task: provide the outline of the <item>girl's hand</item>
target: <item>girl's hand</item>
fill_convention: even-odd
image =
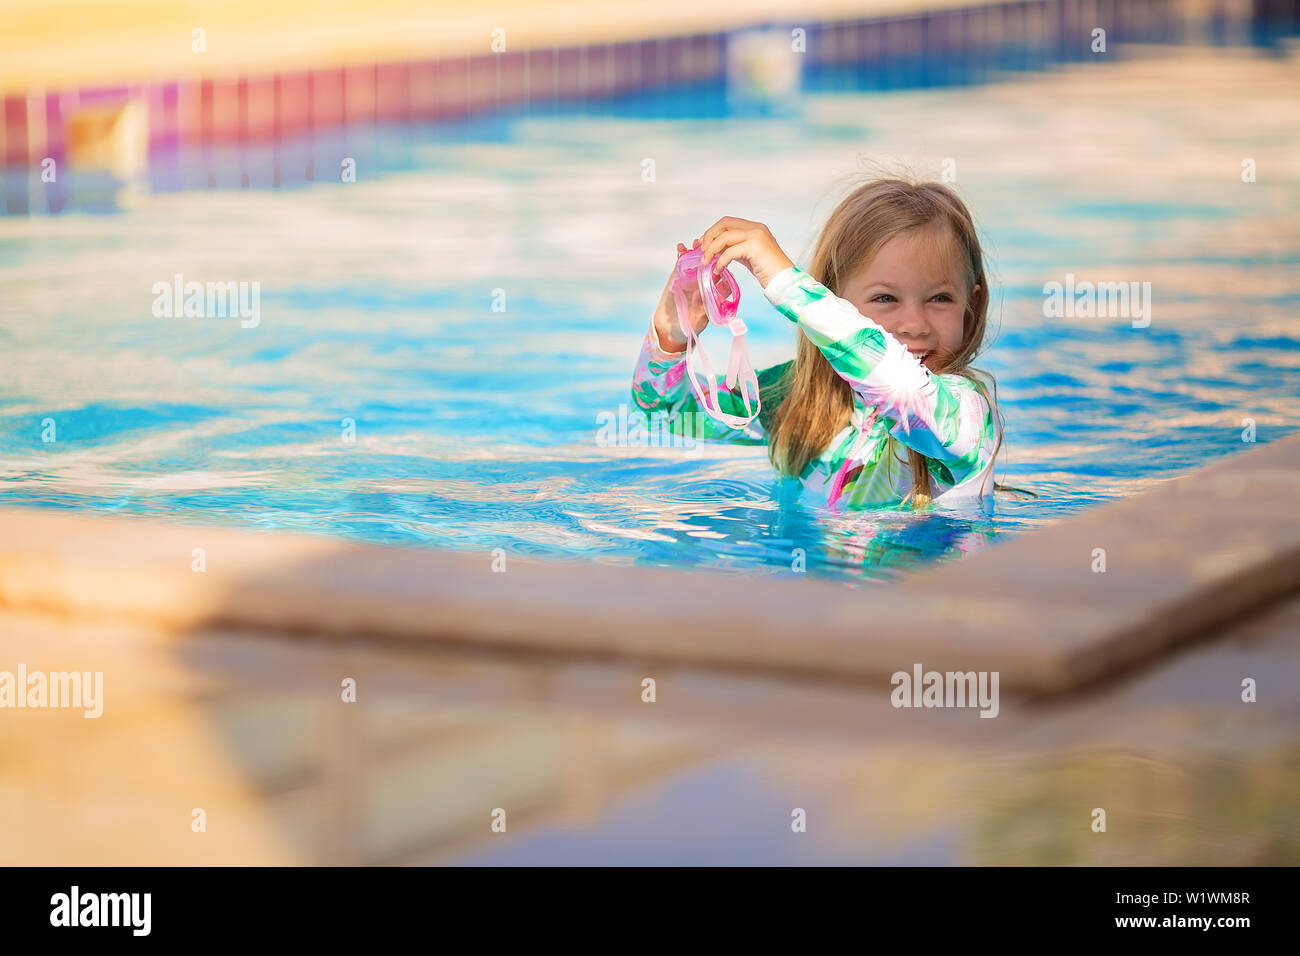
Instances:
[[[654,316],[654,323],[661,345],[669,352],[680,352],[686,350],[687,340],[678,321],[675,298],[671,288],[676,277],[676,258]],[[688,320],[697,334],[701,333],[709,321],[697,283],[687,283],[684,293],[688,312]],[[680,241],[677,245],[677,258],[689,250]],[[701,240],[696,238],[693,248],[699,248]]]
[[[749,269],[764,289],[778,273],[793,265],[764,224],[733,217],[725,217],[719,220],[704,233],[701,240],[704,261],[713,260],[714,274],[719,274],[734,260]]]

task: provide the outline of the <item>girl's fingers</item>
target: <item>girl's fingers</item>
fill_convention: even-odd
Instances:
[[[728,216],[720,219],[716,222],[703,234],[702,238],[705,246],[711,246],[718,237],[729,232],[747,232],[757,225],[756,223],[734,217]]]
[[[745,256],[747,249],[744,241],[730,246],[723,251],[718,257],[714,265],[714,276],[720,275],[734,260]]]
[[[748,236],[748,232],[738,229],[730,229],[722,232],[707,241],[702,248],[702,257],[705,262],[714,258],[728,247],[745,240]]]
[[[706,230],[702,236],[707,245],[710,238],[732,227],[741,221],[731,217],[722,217]]]
[[[716,222],[705,231],[701,236],[702,244],[702,249],[707,250],[711,247],[716,237],[725,230],[725,219],[721,219]]]

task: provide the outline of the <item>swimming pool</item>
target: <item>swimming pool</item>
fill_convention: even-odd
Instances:
[[[0,502],[338,535],[394,544],[790,575],[800,547],[809,573],[858,581],[949,558],[1182,473],[1292,430],[1300,411],[1300,232],[1293,217],[1300,166],[1294,148],[1296,55],[1243,49],[1169,48],[1156,55],[952,88],[808,93],[790,115],[731,114],[713,89],[672,108],[637,99],[583,113],[503,117],[435,129],[376,128],[317,139],[279,161],[337,168],[339,155],[356,159],[357,182],[270,190],[272,156],[216,149],[203,170],[179,156],[177,191],[151,193],[107,181],[62,215],[0,219]],[[765,221],[798,262],[864,157],[903,162],[922,175],[937,175],[946,159],[983,232],[994,291],[991,348],[979,365],[995,373],[1008,436],[999,480],[1038,492],[1037,500],[999,496],[993,510],[827,516],[782,499],[762,449],[609,447],[598,440],[600,417],[625,407],[639,341],[674,258],[673,247],[725,214]],[[231,318],[156,318],[154,284],[184,280],[259,283],[261,317],[254,328]],[[1151,320],[1044,316],[1044,283],[1068,280],[1151,282]],[[739,278],[757,366],[790,357],[794,335],[747,274]],[[1258,181],[1242,182],[1242,159],[1256,160]]]

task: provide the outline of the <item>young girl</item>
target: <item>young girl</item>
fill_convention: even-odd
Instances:
[[[762,413],[745,430],[731,429],[704,414],[685,377],[686,337],[679,326],[670,279],[646,336],[633,378],[633,400],[647,414],[667,413],[669,429],[746,444],[768,443],[770,459],[780,475],[801,479],[805,489],[827,505],[854,508],[976,497],[993,493],[993,467],[1002,436],[1001,419],[987,385],[977,379],[970,364],[984,342],[988,296],[981,251],[970,214],[958,196],[945,185],[889,179],[861,185],[836,207],[818,239],[807,272],[795,267],[763,224],[730,217],[722,218],[694,242],[717,273],[736,261],[751,271],[776,309],[799,327],[796,359],[759,372]],[[718,391],[722,411],[748,418],[740,390],[729,391],[720,380]],[[698,332],[708,323],[698,289],[688,290],[688,319]]]

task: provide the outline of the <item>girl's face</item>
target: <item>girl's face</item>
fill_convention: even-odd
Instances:
[[[966,290],[961,270],[962,256],[949,228],[936,232],[935,227],[923,227],[902,232],[884,244],[874,258],[851,273],[846,282],[842,297],[854,304],[863,315],[870,318],[898,339],[933,372],[940,371],[946,358],[959,350],[963,341],[965,313],[972,290]]]

